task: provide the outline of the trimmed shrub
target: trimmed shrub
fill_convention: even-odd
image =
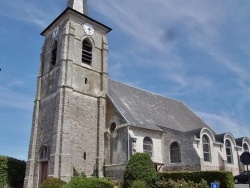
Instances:
[[[121,184],[123,183],[119,180],[117,180],[112,177],[105,177],[105,179],[113,184],[114,188],[118,188],[122,187]]]
[[[113,188],[113,184],[105,179],[91,178],[78,177],[73,177],[69,183],[65,185],[65,188]]]
[[[146,188],[146,183],[144,181],[140,180],[135,180],[132,184],[132,188]]]
[[[137,153],[133,155],[132,155],[126,167],[124,175],[124,182],[123,186],[124,188],[128,188],[132,186],[132,183],[136,180],[141,180],[145,182],[146,182],[147,187],[151,188],[154,187],[155,182],[156,178],[156,173],[155,168],[151,159],[149,155],[145,153]]]
[[[206,181],[202,179],[203,180],[199,183],[195,183],[192,181],[188,181],[188,182],[182,179],[183,180],[179,180],[175,181],[170,179],[167,181],[162,181],[164,180],[157,181],[156,185],[157,187],[158,188],[209,188],[209,187]]]
[[[44,181],[39,187],[40,188],[63,188],[66,183],[66,182],[63,181],[57,178],[50,177]]]
[[[0,187],[3,186],[8,185],[11,187],[18,187],[22,186],[24,181],[25,175],[26,166],[26,162],[13,158],[5,156],[0,156]]]
[[[157,174],[158,179],[161,180],[168,181],[166,180],[171,179],[176,181],[179,179],[183,179],[186,181],[192,181],[196,183],[202,182],[201,181],[202,179],[206,180],[209,186],[212,182],[218,182],[220,183],[220,187],[227,188],[234,188],[233,177],[232,173],[231,172],[223,171],[194,171],[186,172],[188,171],[184,171],[182,172],[162,172]]]

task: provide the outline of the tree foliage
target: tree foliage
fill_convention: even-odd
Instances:
[[[0,156],[0,187],[6,185],[8,185],[12,187],[17,187],[23,184],[25,176],[26,162],[13,158],[5,156]]]
[[[127,165],[125,170],[124,177],[124,188],[127,188],[132,187],[132,183],[136,180],[141,180],[145,182],[146,182],[147,186],[151,188],[155,186],[154,185],[156,178],[156,173],[154,165],[149,155],[145,153],[137,153],[133,155],[132,156]]]

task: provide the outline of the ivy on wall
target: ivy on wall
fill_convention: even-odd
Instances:
[[[0,187],[2,187],[6,185],[8,185],[15,188],[22,187],[24,181],[26,165],[26,162],[13,158],[5,156],[0,156]]]

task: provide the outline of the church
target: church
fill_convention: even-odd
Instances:
[[[122,179],[124,170],[128,161],[133,154],[139,152],[145,152],[150,155],[157,171],[200,170],[222,170],[231,171],[234,175],[245,169],[238,157],[245,151],[249,151],[250,145],[250,139],[245,137],[236,138],[230,133],[218,134],[203,121],[182,102],[139,89],[113,80],[108,77],[108,45],[107,34],[111,31],[109,27],[93,19],[88,16],[87,0],[68,0],[66,9],[40,34],[45,38],[40,57],[40,66],[37,81],[36,97],[34,103],[33,118],[24,188],[35,188],[48,177],[56,177],[68,182],[73,175],[74,170],[87,176],[97,175],[101,177],[105,175],[118,179]]]

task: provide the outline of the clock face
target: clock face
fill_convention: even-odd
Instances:
[[[55,38],[58,34],[59,30],[59,26],[56,26],[54,30],[53,29],[52,37]]]
[[[93,35],[94,33],[94,28],[92,27],[93,26],[87,23],[85,23],[83,27],[84,30],[87,35]]]

